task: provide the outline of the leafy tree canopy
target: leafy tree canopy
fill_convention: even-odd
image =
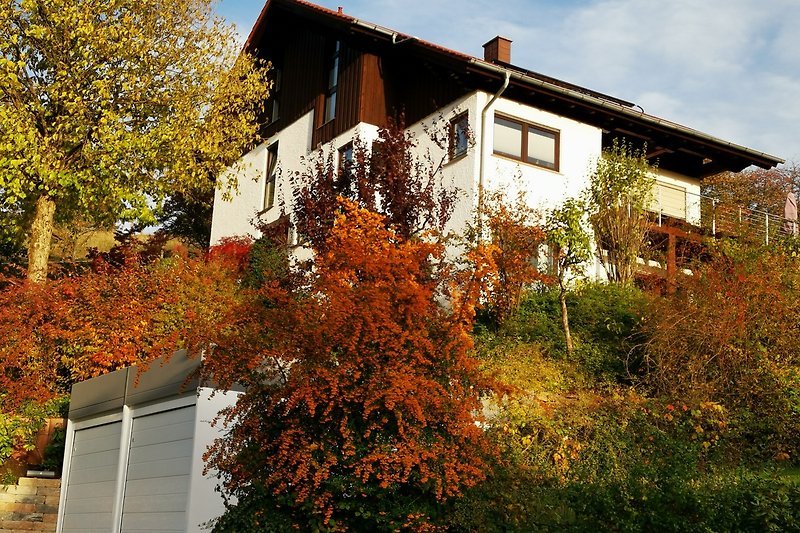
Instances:
[[[235,49],[233,29],[214,18],[208,0],[175,0],[167,3],[151,0],[21,0],[0,3],[0,201],[6,206],[30,205],[34,212],[28,231],[29,279],[44,281],[54,217],[82,216],[106,223],[118,220],[154,223],[157,209],[171,193],[207,187],[210,179],[237,158],[246,147],[258,140],[258,117],[269,88],[264,65]]]
[[[639,149],[624,140],[615,139],[612,145],[604,151],[589,179],[589,186],[586,192],[587,206],[590,210],[589,218],[593,229],[598,252],[612,281],[626,283],[633,280],[637,259],[640,255],[646,241],[649,224],[647,210],[651,201],[656,168],[649,163],[644,149]]]

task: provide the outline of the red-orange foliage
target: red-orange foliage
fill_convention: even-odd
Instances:
[[[433,229],[441,231],[450,219],[458,193],[456,189],[441,186],[441,161],[437,164],[429,156],[420,158],[415,153],[416,141],[405,129],[403,115],[396,119],[389,119],[387,126],[379,130],[377,140],[369,147],[359,139],[354,142],[352,162],[343,169],[334,164],[333,156],[316,159],[305,174],[294,176],[294,216],[298,233],[316,250],[322,250],[333,222],[339,196],[349,198],[360,206],[383,215],[386,226],[392,227],[403,240]]]
[[[772,431],[771,437],[758,445],[775,454],[789,452],[794,456],[800,452],[800,423],[797,416],[800,394],[800,268],[797,243],[790,241],[775,246],[757,248],[727,244],[711,250],[709,262],[698,266],[694,275],[685,277],[675,294],[654,300],[644,324],[649,341],[646,346],[647,382],[668,397],[711,399],[740,412],[749,412],[760,429],[760,439]]]
[[[523,289],[538,282],[553,283],[554,278],[540,272],[538,266],[540,247],[546,240],[545,232],[537,222],[537,215],[527,204],[523,193],[512,204],[501,191],[488,194],[485,210],[486,225],[491,235],[491,245],[487,250],[494,265],[494,279],[490,279],[487,287],[486,302],[493,317],[499,323],[503,322],[517,309]],[[487,247],[485,243],[479,246]]]
[[[236,290],[236,274],[229,262],[190,260],[178,256],[149,264],[131,261],[117,268],[98,262],[92,271],[53,280],[42,286],[29,284],[11,285],[0,291],[0,390],[3,395],[3,409],[10,409],[29,400],[42,401],[66,392],[74,382],[172,353],[179,348],[193,348],[207,341],[207,334],[233,322],[235,309],[240,297]]]
[[[442,244],[417,239],[407,240],[386,225],[383,217],[341,200],[341,210],[315,263],[312,277],[303,291],[288,291],[268,281],[263,293],[272,304],[255,311],[263,322],[263,344],[242,346],[234,342],[218,346],[210,355],[206,369],[224,384],[242,382],[248,389],[227,416],[234,424],[227,439],[217,441],[208,454],[209,465],[223,472],[226,490],[237,497],[256,528],[261,512],[265,521],[283,516],[296,527],[362,530],[413,528],[421,531],[433,526],[429,510],[485,477],[487,448],[475,416],[480,411],[479,394],[485,386],[470,351],[471,301],[458,301],[448,310],[437,302],[445,274],[439,262],[444,252]]]
[[[756,210],[779,215],[783,214],[787,193],[792,192],[798,193],[798,186],[800,186],[800,169],[794,166],[783,168],[762,169],[758,168],[748,169],[738,173],[725,172],[706,178],[703,182],[703,193],[716,198],[722,206]]]

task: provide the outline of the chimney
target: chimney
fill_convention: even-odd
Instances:
[[[511,64],[511,40],[500,36],[497,36],[483,45],[484,51],[484,58],[487,62],[496,63],[500,63]]]

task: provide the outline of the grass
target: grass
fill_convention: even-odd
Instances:
[[[786,467],[782,469],[780,474],[781,478],[788,482],[800,485],[800,466],[796,466],[792,467]]]

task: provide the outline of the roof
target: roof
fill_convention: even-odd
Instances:
[[[653,154],[666,154],[679,150],[694,157],[708,167],[695,171],[700,175],[709,175],[725,170],[740,170],[751,165],[769,168],[785,162],[782,158],[727,141],[680,124],[645,113],[641,108],[630,102],[513,65],[489,62],[361,19],[302,0],[267,0],[245,44],[245,50],[252,50],[265,30],[270,11],[278,5],[296,14],[351,33],[366,34],[376,40],[395,45],[406,42],[417,54],[458,67],[469,73],[474,73],[497,82],[494,90],[498,89],[506,76],[510,78],[509,94],[516,90],[519,95],[542,93],[570,116],[574,115],[580,120],[594,124],[606,131],[643,139]]]

